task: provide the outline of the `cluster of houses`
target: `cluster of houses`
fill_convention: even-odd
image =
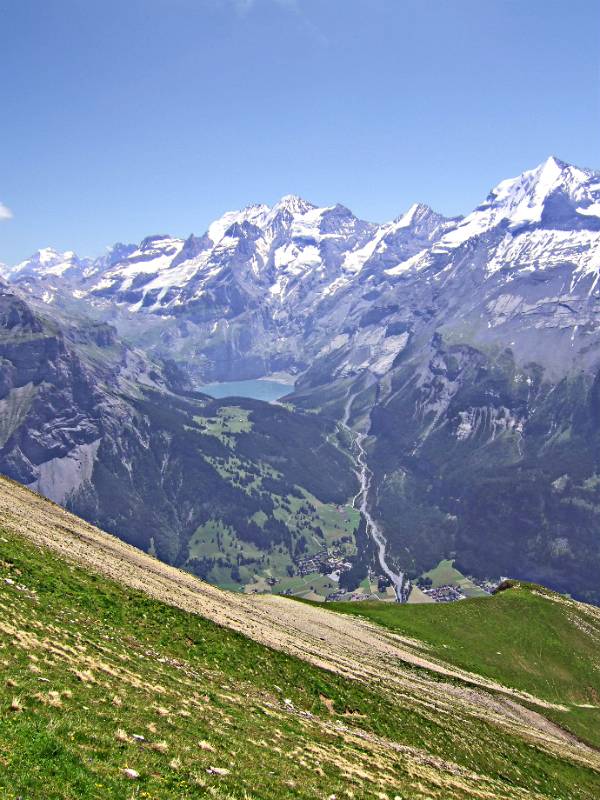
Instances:
[[[499,585],[499,581],[493,581],[489,579],[481,579],[470,576],[470,580],[480,588],[488,594],[492,594]]]
[[[436,602],[440,603],[447,602],[453,602],[459,600],[465,599],[465,595],[458,586],[450,585],[444,585],[434,588],[422,589],[423,593],[430,597]]]
[[[299,575],[303,577],[312,573],[320,573],[324,575],[329,575],[335,580],[339,580],[339,575],[351,568],[351,565],[346,559],[345,555],[338,550],[334,549],[330,551],[326,548],[324,548],[315,554],[304,556],[297,562],[297,571]]]

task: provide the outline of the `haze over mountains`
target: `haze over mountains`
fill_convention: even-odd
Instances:
[[[368,434],[367,451],[374,478],[371,502],[397,565],[415,577],[444,557],[455,557],[464,571],[479,576],[504,574],[536,580],[598,603],[597,571],[600,564],[599,372],[600,174],[550,158],[535,169],[499,183],[471,214],[450,220],[418,203],[392,222],[380,225],[360,220],[342,205],[320,208],[291,195],[271,207],[256,205],[221,216],[201,236],[150,235],[138,245],[118,244],[97,260],[45,249],[5,272],[2,357],[10,364],[2,401],[9,422],[0,455],[2,471],[44,491],[40,476],[75,461],[81,465],[59,499],[109,529],[96,500],[99,465],[92,443],[104,440],[88,421],[107,403],[95,398],[98,369],[106,379],[143,384],[163,402],[208,381],[260,377],[285,370],[296,378],[291,415],[319,411],[325,437],[336,419]],[[44,436],[58,421],[32,416],[36,397],[60,385],[65,408],[58,450]],[[173,545],[161,535],[162,556],[183,562],[198,519],[193,518]],[[322,501],[340,503],[352,494],[352,466],[339,464],[341,485]],[[34,372],[18,354],[35,340],[40,369]],[[121,436],[122,391],[106,413]],[[53,335],[57,366],[50,376],[40,367]],[[152,442],[152,426],[145,408],[136,429]],[[364,541],[354,558],[368,564],[373,557]],[[233,452],[250,431],[230,431]],[[31,470],[23,466],[23,437],[38,443],[26,452]],[[169,482],[159,466],[151,479],[162,486]],[[222,481],[237,484],[240,476],[221,470]],[[177,485],[185,488],[189,470],[179,469]],[[131,482],[139,481],[133,459],[128,466]],[[275,414],[258,405],[249,415]],[[189,422],[179,419],[182,443]],[[294,563],[296,540],[287,542]],[[81,368],[88,376],[78,391]],[[183,415],[199,415],[186,406]]]

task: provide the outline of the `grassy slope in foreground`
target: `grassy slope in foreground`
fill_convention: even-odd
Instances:
[[[402,606],[378,603],[335,603],[331,605],[336,611],[360,616],[384,626],[397,633],[416,638],[429,644],[440,658],[459,667],[566,707],[565,711],[550,711],[549,715],[559,724],[596,747],[600,746],[600,612],[598,608],[570,600],[539,586],[515,582],[511,587],[488,598],[475,598],[447,604]]]
[[[595,754],[527,738],[526,732],[509,731],[469,713],[467,704],[448,714],[440,701],[423,702],[418,693],[424,670],[414,670],[401,693],[379,682],[357,681],[321,669],[89,571],[38,546],[15,532],[15,514],[5,510],[0,521],[0,797],[36,800],[139,797],[160,800],[189,797],[248,798],[264,800],[284,798],[396,798],[490,798],[540,798],[592,800],[600,795],[600,775]],[[56,540],[65,535],[60,525],[74,518],[47,502],[15,488],[13,504],[24,496],[43,515]],[[123,558],[129,553],[125,545],[106,537]],[[131,783],[121,771],[131,768],[141,776]],[[82,525],[76,530],[82,541],[90,526]],[[105,558],[115,558],[107,546]]]

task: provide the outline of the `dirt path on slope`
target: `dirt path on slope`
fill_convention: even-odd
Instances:
[[[511,690],[494,682],[449,666],[438,660],[419,643],[387,631],[367,621],[289,600],[275,595],[246,595],[223,591],[204,582],[187,573],[165,564],[86,523],[50,501],[5,478],[0,478],[0,526],[28,538],[37,545],[49,548],[64,558],[162,601],[199,615],[244,634],[256,641],[351,678],[375,684],[399,702],[433,707],[441,713],[476,717],[495,724],[536,742],[550,750],[600,769],[600,754],[585,745],[542,715],[523,706],[519,701],[526,701],[540,708],[560,708],[538,698]]]

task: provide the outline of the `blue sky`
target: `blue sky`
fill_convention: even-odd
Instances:
[[[595,0],[451,0],[67,0],[0,0],[0,48],[2,68],[0,91],[0,260],[10,264],[47,245],[93,256],[115,241],[136,241],[153,232],[200,233],[223,211],[257,201],[271,203],[284,194],[297,193],[318,204],[344,203],[360,216],[378,221],[395,217],[418,199],[447,214],[467,212],[499,181],[554,155],[579,165],[600,168],[600,3]]]

